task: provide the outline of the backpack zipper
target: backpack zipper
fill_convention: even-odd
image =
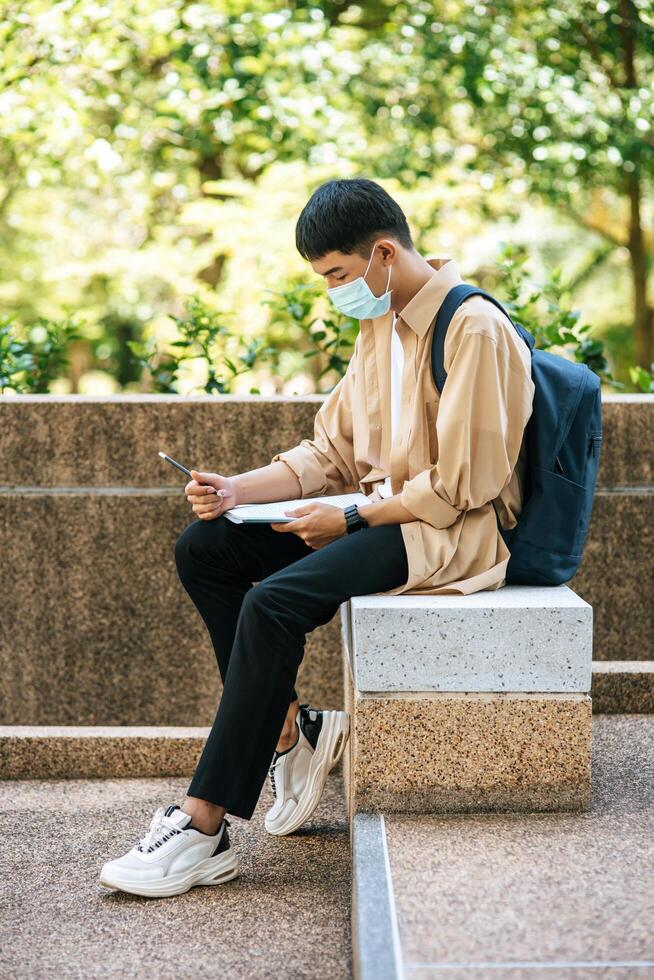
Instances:
[[[591,455],[591,451],[594,458],[599,452],[599,446],[602,440],[602,435],[589,435],[589,441],[587,455]],[[596,446],[598,451],[596,454]]]

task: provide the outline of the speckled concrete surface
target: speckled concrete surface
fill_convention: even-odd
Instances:
[[[351,822],[354,812],[465,812],[493,810],[582,810],[590,804],[592,702],[588,695],[499,693],[397,693],[386,697],[360,694],[353,690],[351,670],[343,650],[346,711],[351,715],[351,735],[342,760]]]
[[[451,595],[354,596],[349,600],[350,610],[345,631],[356,687],[360,692],[435,691],[456,691],[589,692],[591,683],[593,608],[566,585],[555,587],[508,585],[497,591],[482,591],[465,596]]]
[[[593,722],[593,786],[591,810],[580,814],[385,815],[387,838],[399,929],[407,980],[443,978],[554,980],[601,977],[611,980],[654,977],[654,717],[643,715],[594,717]]]
[[[230,834],[240,858],[240,877],[219,886],[193,888],[184,895],[156,900],[106,891],[96,883],[102,862],[126,852],[146,830],[157,805],[182,801],[187,784],[181,779],[0,782],[0,834],[3,840],[0,874],[0,977],[4,980],[89,980],[96,977],[141,980],[176,980],[199,977],[226,980],[297,977],[307,980],[347,980],[351,974],[350,900],[351,890],[349,839],[341,779],[331,772],[319,807],[310,821],[294,834],[280,839],[266,833],[262,820],[273,799],[267,783],[250,822],[231,816]]]
[[[177,776],[192,776],[209,733],[210,728],[194,728],[139,726],[124,727],[116,726],[0,726],[0,779],[107,778]]]
[[[0,431],[3,454],[3,479],[9,485],[38,485],[46,487],[154,487],[183,488],[187,477],[156,455],[161,449],[187,466],[224,473],[238,473],[269,461],[277,450],[293,446],[304,436],[312,435],[314,417],[325,397],[319,394],[298,396],[232,394],[187,396],[171,394],[125,393],[107,396],[71,395],[21,395],[2,398],[0,405]],[[626,433],[639,444],[647,434],[647,409],[620,405],[612,414],[628,413],[631,421]],[[636,451],[624,461],[631,467],[645,464]],[[34,467],[34,459],[47,459],[47,466]],[[621,460],[622,440],[614,447]]]
[[[175,540],[195,517],[183,495],[183,490],[154,494],[109,490],[98,493],[81,487],[76,493],[35,493],[11,497],[0,491],[0,594],[12,596],[3,606],[0,639],[0,724],[41,725],[211,725],[223,690],[216,658],[206,626],[177,576],[174,555]],[[295,684],[301,699],[321,707],[340,709],[342,694],[340,673],[338,616],[309,634]],[[157,467],[150,477],[153,482],[162,475]]]
[[[595,660],[651,659],[654,630],[654,603],[651,598],[654,587],[654,495],[651,476],[648,485],[627,479],[622,486],[599,486],[595,494],[587,539],[582,560],[576,573],[567,584],[593,607],[593,656]],[[650,448],[654,425],[650,423],[649,445],[650,461],[645,464],[651,472],[654,453]]]
[[[210,725],[220,696],[216,663],[204,625],[178,581],[173,563],[173,543],[192,515],[183,495],[184,476],[156,455],[161,448],[187,464],[232,474],[268,463],[275,451],[292,446],[313,432],[313,419],[323,397],[135,395],[109,396],[13,396],[0,399],[0,455],[4,462],[0,491],[0,594],[13,596],[3,610],[3,633],[0,639],[0,723],[7,724]],[[650,659],[654,620],[654,603],[643,601],[651,592],[654,547],[653,396],[606,395],[603,400],[604,439],[589,535],[580,569],[568,585],[594,607],[594,659]],[[311,633],[299,677],[301,698],[332,709],[342,706],[337,630],[329,624]],[[184,685],[170,664],[185,664]],[[47,466],[34,467],[33,460],[48,460]]]
[[[597,662],[593,663],[592,686],[593,712],[598,713],[654,713],[654,660],[647,661],[615,661]]]

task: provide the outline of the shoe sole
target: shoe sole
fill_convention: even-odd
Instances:
[[[327,711],[323,713],[323,724],[315,751],[312,757],[306,790],[299,805],[280,826],[268,826],[266,821],[266,830],[273,835],[280,836],[288,835],[300,827],[312,814],[316,808],[322,795],[327,777],[341,757],[349,736],[350,724],[349,716],[346,712]]]
[[[235,878],[239,872],[237,855],[231,850],[215,857],[206,859],[195,867],[183,873],[178,873],[152,882],[132,881],[111,876],[100,876],[99,883],[106,888],[148,897],[166,897],[185,893],[192,887],[199,885],[212,885],[221,884]]]

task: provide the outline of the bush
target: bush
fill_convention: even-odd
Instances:
[[[324,363],[317,375],[318,381],[331,371],[339,379],[345,372],[358,331],[358,321],[340,314],[330,306],[327,314],[319,315],[325,297],[318,285],[293,278],[280,291],[267,290],[271,297],[262,302],[269,307],[269,323],[262,337],[246,339],[227,324],[234,314],[215,310],[196,293],[186,300],[183,317],[171,316],[177,327],[178,339],[158,347],[156,341],[126,341],[146,390],[161,393],[177,393],[181,367],[186,361],[198,359],[206,364],[206,380],[201,390],[210,394],[233,393],[233,382],[239,376],[264,365],[274,375],[279,372],[281,352],[302,350],[303,359],[321,357]],[[591,336],[592,326],[580,323],[580,311],[568,308],[569,289],[562,280],[560,268],[552,269],[544,284],[531,283],[526,270],[528,255],[523,246],[502,242],[499,257],[489,275],[491,282],[482,285],[504,304],[512,317],[534,335],[537,348],[550,349],[588,365],[607,385],[624,392],[627,386],[611,376],[602,340]],[[50,321],[42,317],[29,327],[19,327],[10,316],[0,320],[0,393],[10,388],[18,392],[48,393],[50,382],[63,376],[68,345],[80,337],[79,324],[73,317]],[[628,367],[631,384],[644,393],[654,393],[653,364],[648,372],[643,366]],[[248,392],[261,393],[255,385]]]

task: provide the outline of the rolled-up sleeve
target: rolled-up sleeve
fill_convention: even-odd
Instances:
[[[532,412],[534,387],[529,371],[511,361],[509,351],[485,332],[468,331],[464,333],[453,357],[439,402],[436,421],[438,461],[403,483],[400,499],[403,506],[417,517],[438,528],[450,527],[466,510],[477,508],[496,498],[509,479],[517,462],[525,426]]]
[[[300,482],[302,498],[341,493],[356,487],[358,483],[353,446],[353,401],[352,396],[355,373],[359,354],[359,334],[355,343],[353,353],[345,373],[322,403],[315,417],[313,439],[304,439],[295,447],[278,453],[272,458],[271,463],[282,460],[292,469]]]

